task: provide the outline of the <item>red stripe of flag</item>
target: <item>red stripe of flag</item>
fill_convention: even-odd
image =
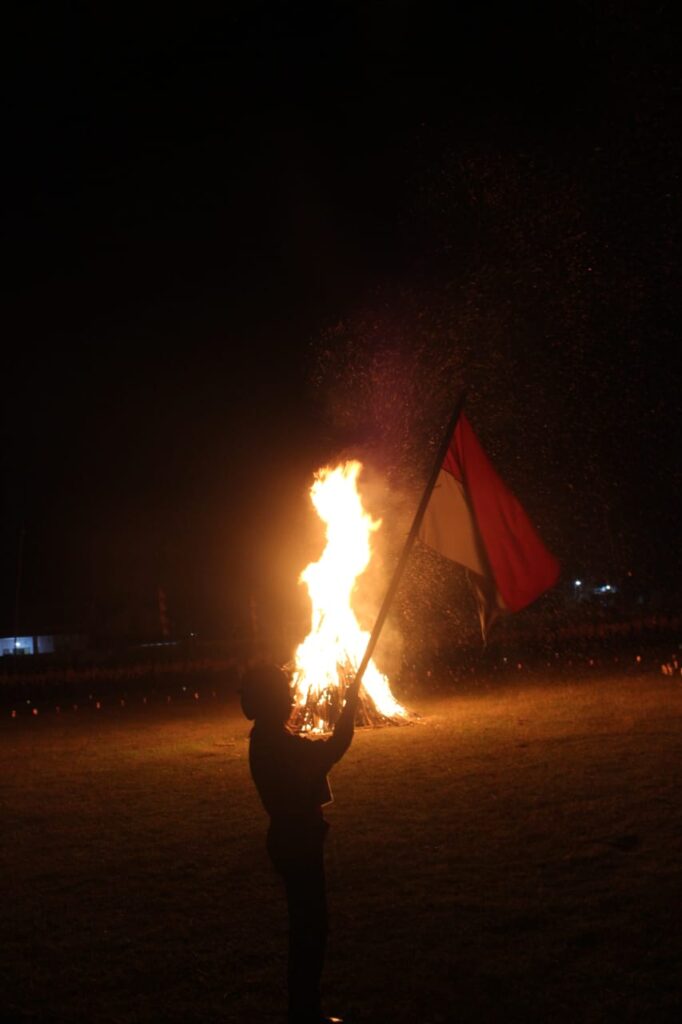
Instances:
[[[524,608],[557,582],[560,569],[558,561],[541,540],[521,504],[501,479],[487,456],[465,416],[461,416],[443,467],[461,480],[469,498],[477,530],[480,537],[498,590],[507,608],[513,612]]]
[[[425,541],[451,559],[454,551],[462,550],[462,537],[473,532],[484,576],[473,571],[473,581],[479,600],[486,593],[487,614],[480,608],[485,636],[485,622],[489,621],[493,603],[514,613],[528,605],[557,582],[560,564],[542,542],[521,504],[502,480],[487,456],[465,416],[461,414],[441,470],[459,482],[463,494],[457,501],[449,499],[447,486],[436,489],[427,509],[419,536]],[[469,570],[473,569],[469,556]]]

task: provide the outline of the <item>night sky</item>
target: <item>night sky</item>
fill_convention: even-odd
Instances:
[[[680,78],[672,5],[644,3],[470,5],[385,2],[235,3],[135,12],[93,3],[25,5],[5,25],[3,201],[2,587],[0,633],[13,632],[19,535],[24,530],[19,632],[86,629],[151,601],[163,585],[175,629],[215,635],[244,617],[250,594],[278,613],[295,597],[297,575],[319,539],[309,521],[304,492],[313,470],[325,459],[357,449],[399,492],[412,495],[459,386],[469,384],[469,419],[570,574],[622,579],[627,570],[671,592],[677,587],[680,462],[678,332]]]

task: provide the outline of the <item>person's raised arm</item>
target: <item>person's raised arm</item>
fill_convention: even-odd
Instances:
[[[325,746],[331,765],[339,760],[346,752],[351,744],[354,732],[355,717],[357,706],[360,684],[355,677],[346,690],[344,706],[338,719],[331,737],[326,741]]]

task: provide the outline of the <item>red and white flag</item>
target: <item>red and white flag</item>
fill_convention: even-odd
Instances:
[[[461,414],[427,507],[418,535],[422,541],[449,559],[466,567],[476,596],[484,641],[489,628],[502,611],[515,612],[527,606],[555,583],[559,574],[559,563],[543,544],[522,506],[500,478],[480,444],[466,418]]]

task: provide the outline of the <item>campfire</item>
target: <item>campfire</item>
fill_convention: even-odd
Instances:
[[[310,563],[301,573],[300,582],[306,583],[312,604],[311,629],[295,652],[293,674],[295,704],[290,724],[299,732],[322,733],[332,729],[342,707],[346,685],[350,682],[366,650],[370,634],[361,629],[352,606],[356,582],[369,565],[371,557],[371,536],[381,527],[381,520],[374,520],[364,507],[356,484],[363,465],[357,461],[348,461],[335,467],[327,467],[317,471],[310,493],[316,512],[326,526],[326,545],[319,561]],[[407,712],[392,695],[388,680],[371,659],[364,674],[358,710],[358,724],[381,724],[406,720]]]

